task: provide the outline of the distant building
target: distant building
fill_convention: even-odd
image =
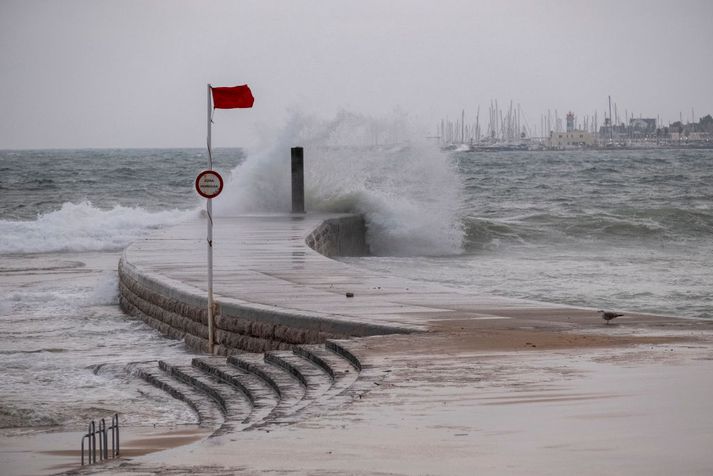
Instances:
[[[573,132],[575,129],[575,118],[574,113],[570,111],[566,116],[566,132]]]
[[[709,141],[713,140],[713,135],[709,133],[703,132],[690,132],[687,131],[683,132],[670,132],[670,140],[675,141],[687,141],[696,142],[705,141]]]
[[[552,132],[549,137],[548,144],[549,147],[558,148],[592,146],[595,144],[595,139],[594,134],[584,131],[573,130],[566,132]]]
[[[713,117],[708,115],[700,119],[698,123],[691,123],[683,124],[680,120],[669,125],[669,127],[664,129],[667,133],[667,138],[672,141],[679,142],[687,142],[691,143],[702,142],[709,142],[713,141]]]
[[[652,118],[632,118],[630,120],[629,127],[633,134],[637,135],[641,135],[654,134],[657,128],[656,119]]]

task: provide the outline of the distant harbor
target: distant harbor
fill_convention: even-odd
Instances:
[[[625,110],[623,118],[619,116],[617,105],[612,106],[610,99],[609,114],[596,112],[578,117],[572,110],[562,118],[557,110],[550,110],[540,116],[539,125],[532,125],[519,104],[515,105],[511,101],[506,109],[501,108],[497,101],[492,101],[488,110],[487,120],[482,118],[478,107],[474,121],[467,121],[465,110],[461,111],[461,118],[455,121],[445,118],[437,125],[435,137],[442,149],[464,152],[481,151],[549,150],[604,149],[664,149],[673,148],[708,149],[713,148],[713,117],[709,114],[694,122],[695,112],[692,108],[688,122],[684,123],[682,113],[679,120],[662,127],[661,117],[634,117],[634,113]],[[604,118],[600,125],[600,117]]]

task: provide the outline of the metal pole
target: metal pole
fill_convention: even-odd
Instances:
[[[96,463],[96,436],[95,423],[96,422],[92,421],[89,426],[89,432],[91,436],[89,441],[90,451],[89,458],[90,464]]]
[[[99,457],[100,461],[104,459],[106,457],[104,456],[105,450],[104,442],[105,428],[105,420],[101,419],[98,426],[99,428]]]
[[[119,422],[118,413],[114,415],[113,420],[115,420],[114,424],[113,422],[114,431],[112,435],[112,446],[114,450],[114,433],[115,435],[116,441],[115,439],[116,444],[115,449],[114,456],[119,456],[120,452],[119,435]]]
[[[207,224],[207,251],[208,273],[208,353],[213,354],[214,331],[213,312],[213,250],[212,246],[213,236],[212,199],[206,198]],[[207,138],[208,160],[208,170],[212,170],[211,132],[211,126],[212,122],[211,117],[211,85],[207,84]]]

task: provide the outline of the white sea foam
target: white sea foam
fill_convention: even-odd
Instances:
[[[59,210],[39,215],[36,220],[24,221],[0,220],[0,253],[32,253],[66,251],[90,251],[117,250],[126,246],[132,241],[145,235],[149,230],[179,222],[196,215],[198,211],[174,210],[151,212],[139,207],[130,207],[116,206],[111,209],[100,209],[85,201],[80,203],[64,203]]]
[[[104,271],[97,280],[94,286],[85,301],[85,305],[101,305],[118,304],[119,300],[119,281],[117,272],[112,270],[110,271]]]
[[[287,125],[277,137],[270,137],[270,146],[250,155],[247,161],[232,171],[222,197],[216,204],[216,215],[259,212],[284,212],[290,210],[290,146],[303,146],[305,150],[305,170],[306,206],[309,211],[355,212],[364,214],[368,228],[368,239],[372,252],[378,255],[444,255],[460,253],[462,249],[463,231],[458,211],[463,188],[461,180],[448,156],[440,151],[435,144],[427,142],[402,113],[379,119],[343,112],[331,120],[321,120],[294,113]]]

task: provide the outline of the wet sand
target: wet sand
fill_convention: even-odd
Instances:
[[[151,429],[123,430],[122,459],[93,467],[77,468],[79,433],[60,433],[2,443],[3,474],[48,474],[61,471],[73,474],[377,474],[586,474],[710,474],[713,463],[709,450],[713,441],[713,325],[701,321],[654,318],[635,323],[637,316],[608,325],[596,320],[565,325],[561,315],[549,322],[540,315],[516,318],[441,322],[432,332],[407,335],[375,336],[353,340],[350,346],[376,374],[370,387],[347,403],[322,414],[311,414],[295,423],[213,437],[194,428],[155,431]],[[587,321],[592,313],[581,313]]]
[[[148,455],[123,465],[112,474],[156,474],[163,471],[202,474],[516,474],[710,474],[713,462],[710,452],[713,442],[713,338],[708,331],[697,331],[694,339],[601,346],[570,346],[552,349],[486,350],[454,351],[445,347],[440,353],[419,346],[418,339],[408,350],[390,341],[394,336],[365,338],[356,346],[367,355],[367,362],[383,372],[371,390],[336,410],[289,425],[207,439],[191,446]],[[627,332],[650,332],[645,327]]]
[[[7,429],[0,432],[0,473],[4,475],[42,475],[77,470],[81,468],[81,440],[85,432],[73,431],[54,431],[28,430],[22,431]],[[168,429],[141,427],[122,427],[120,434],[120,458],[132,458],[196,442],[207,436],[207,431],[192,425],[187,427]],[[85,463],[88,458],[88,451],[85,451]],[[111,436],[108,442],[111,448]]]
[[[440,474],[444,475],[509,474],[597,475],[602,474],[710,474],[713,463],[709,450],[713,445],[713,327],[706,321],[681,320],[631,316],[608,326],[594,319],[591,312],[581,312],[580,318],[590,322],[565,323],[559,315],[549,319],[526,314],[517,318],[441,322],[432,332],[407,335],[374,336],[354,340],[349,344],[375,376],[367,389],[344,404],[327,412],[310,414],[295,423],[224,435],[109,465],[97,472],[112,474],[318,474]]]

